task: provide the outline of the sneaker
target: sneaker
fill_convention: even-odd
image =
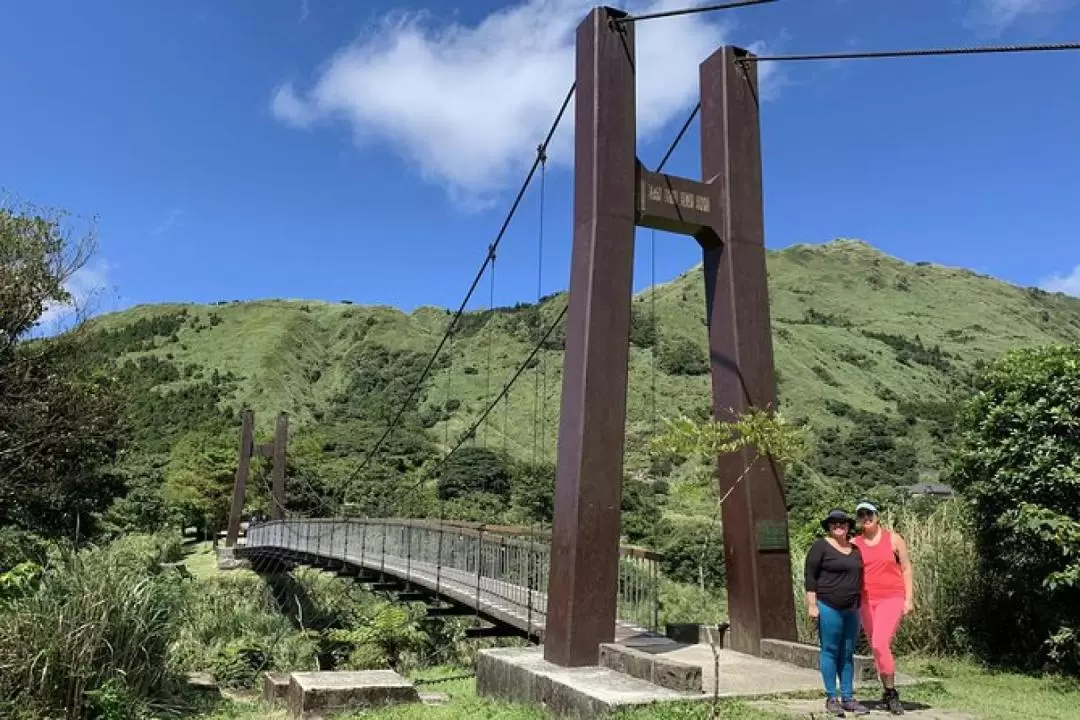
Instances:
[[[893,715],[902,715],[906,713],[900,701],[898,693],[895,688],[890,688],[885,690],[883,698],[883,703]]]
[[[840,701],[837,698],[831,697],[827,699],[825,707],[827,712],[832,714],[837,717],[845,717],[844,709]]]
[[[868,708],[853,698],[843,700],[841,705],[843,710],[859,715],[865,715],[870,713]]]

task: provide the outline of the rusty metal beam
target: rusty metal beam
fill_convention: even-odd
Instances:
[[[701,160],[704,179],[721,191],[721,225],[698,236],[703,248],[714,414],[717,420],[730,420],[750,408],[773,408],[776,398],[764,237],[760,134],[756,64],[736,61],[750,53],[736,47],[724,47],[700,64],[701,106]],[[797,640],[782,470],[749,450],[718,458],[719,491],[725,494],[748,465],[753,465],[722,508],[731,644],[736,651],[759,655],[761,638]]]
[[[246,497],[246,488],[253,448],[253,411],[249,409],[243,412],[240,439],[240,445],[239,460],[236,475],[225,544],[226,547],[234,547],[238,539],[241,520]]]
[[[600,644],[614,639],[617,597],[620,519],[635,216],[635,98],[633,25],[610,22],[626,13],[608,8],[594,8],[577,29],[577,85],[575,127],[574,228],[559,435],[554,519],[544,651],[546,660],[562,666],[596,665]]]

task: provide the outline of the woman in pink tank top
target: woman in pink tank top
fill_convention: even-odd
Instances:
[[[900,535],[881,527],[876,506],[864,501],[857,506],[855,515],[862,533],[851,541],[859,548],[863,564],[863,580],[860,607],[861,623],[870,643],[876,667],[884,688],[883,702],[893,714],[903,714],[904,711],[895,688],[895,661],[891,649],[892,641],[903,617],[913,611],[913,572],[906,544]]]

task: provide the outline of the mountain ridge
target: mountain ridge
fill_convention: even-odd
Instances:
[[[790,418],[809,425],[816,443],[826,449],[851,445],[847,454],[856,457],[864,426],[878,424],[883,443],[901,435],[903,478],[932,478],[940,466],[944,446],[935,416],[969,385],[973,372],[1008,350],[1028,345],[1080,341],[1080,299],[1011,284],[962,268],[909,262],[887,255],[862,240],[840,239],[820,244],[799,244],[768,253],[770,309],[780,407]],[[191,370],[149,389],[158,394],[184,386],[203,373],[235,378],[218,404],[235,415],[242,406],[254,408],[258,432],[269,432],[278,411],[290,412],[292,428],[302,431],[326,421],[328,409],[356,386],[358,357],[377,349],[429,357],[445,331],[451,310],[427,305],[407,313],[390,305],[269,298],[204,304],[172,303],[142,305],[93,318],[90,328],[115,338],[139,336],[140,341],[110,341],[106,355],[120,365],[147,356]],[[709,402],[703,282],[700,263],[671,280],[634,294],[627,407],[627,471],[640,471],[648,465],[639,449],[660,415],[703,414]],[[431,439],[445,452],[489,404],[566,302],[566,293],[555,293],[541,302],[466,313],[424,386],[418,408]],[[478,432],[478,440],[519,458],[554,461],[562,366],[561,328]],[[878,472],[847,459],[842,473]],[[655,299],[656,324],[650,322]]]

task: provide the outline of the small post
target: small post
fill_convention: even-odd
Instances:
[[[288,426],[288,413],[280,412],[277,418],[273,448],[272,491],[272,497],[271,518],[277,520],[283,519],[286,499],[285,494],[285,474],[287,458]]]
[[[597,6],[577,28],[574,188],[574,228],[558,448],[555,505],[544,652],[546,660],[561,666],[597,665],[600,644],[614,640],[617,602],[620,522],[635,218],[636,124],[633,24],[614,22],[626,12]]]
[[[700,64],[702,180],[716,187],[721,197],[719,227],[697,236],[703,248],[714,418],[729,422],[750,408],[774,409],[776,399],[764,233],[761,151],[756,63],[739,61],[750,55],[745,49],[723,47]],[[718,458],[719,492],[725,494],[747,466],[753,466],[722,508],[731,645],[736,651],[760,656],[760,639],[797,640],[789,551],[786,505],[781,468],[749,449]]]
[[[243,412],[241,430],[239,460],[235,478],[234,489],[226,538],[225,547],[230,548],[235,546],[238,538],[241,520],[246,497],[246,485],[249,473],[250,461],[253,451],[253,411],[248,409]]]

